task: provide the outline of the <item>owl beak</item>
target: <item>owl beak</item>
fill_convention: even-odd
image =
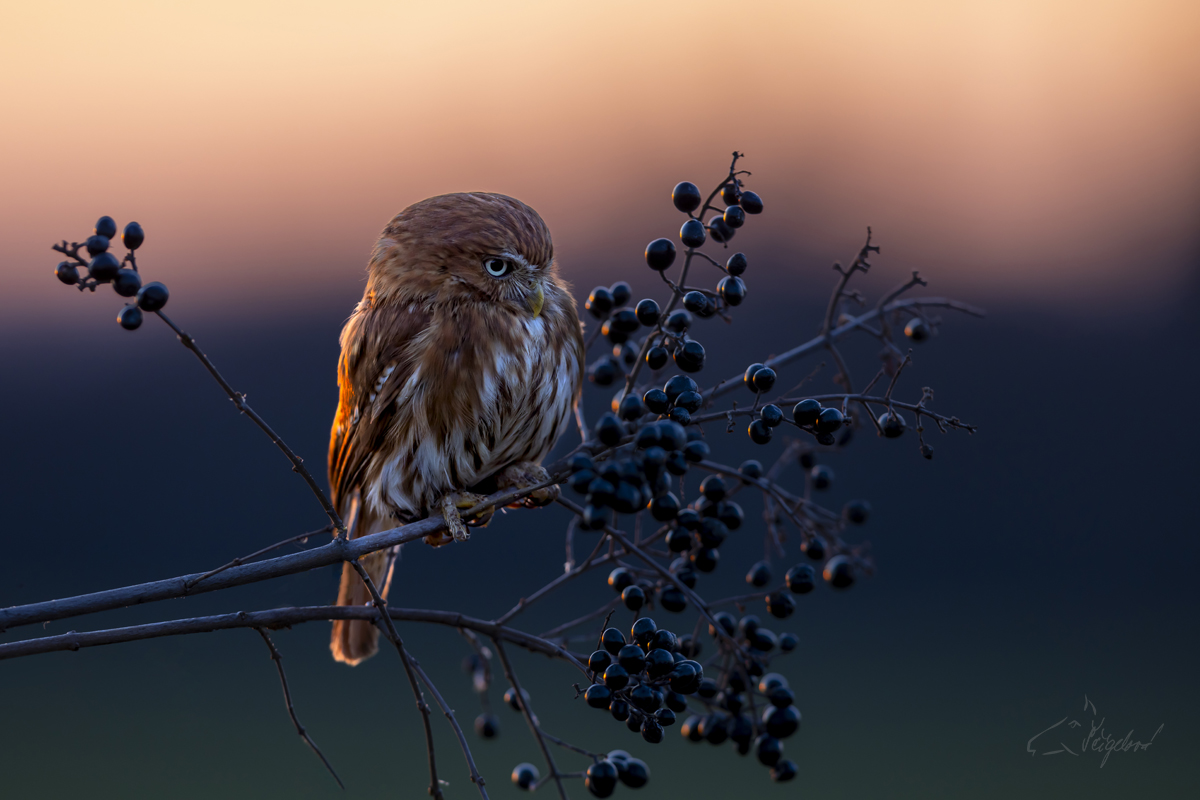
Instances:
[[[528,305],[534,319],[538,318],[543,307],[545,298],[543,289],[540,282],[534,282],[531,288],[531,291],[526,298]]]

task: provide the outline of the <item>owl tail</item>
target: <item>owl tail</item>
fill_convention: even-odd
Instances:
[[[335,660],[353,666],[375,654],[378,648],[379,629],[373,622],[362,620],[334,620],[330,647]],[[360,558],[359,562],[370,576],[383,598],[387,598],[390,589],[392,568],[399,550],[398,546],[387,550],[374,552]],[[352,565],[346,562],[343,569],[337,602],[338,606],[363,606],[372,604],[370,592]],[[392,528],[390,518],[377,518],[360,508],[357,502],[353,502],[348,526],[351,539]]]

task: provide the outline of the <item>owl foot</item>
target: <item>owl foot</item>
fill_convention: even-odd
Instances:
[[[464,541],[470,537],[466,525],[484,526],[489,522],[495,511],[491,508],[486,509],[468,523],[462,519],[459,512],[474,507],[487,498],[483,495],[466,492],[445,495],[440,502],[441,511],[449,532],[439,532],[425,537],[426,543],[436,547],[455,541]]]
[[[549,473],[540,465],[530,462],[521,462],[509,466],[497,475],[497,483],[500,490],[521,489],[540,484],[549,479]],[[509,506],[515,508],[524,507],[528,508],[543,507],[555,501],[560,495],[559,485],[552,484],[538,489],[523,499]]]

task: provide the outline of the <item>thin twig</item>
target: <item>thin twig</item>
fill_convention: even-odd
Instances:
[[[499,639],[493,639],[495,650],[500,660],[507,678],[520,702],[521,710],[546,760],[551,776],[555,781],[562,800],[567,800],[567,795],[555,762],[547,746],[541,730],[531,711],[528,694],[521,687],[503,645]]]
[[[410,656],[414,670],[433,696],[452,727],[458,739],[470,772],[472,782],[476,784],[484,800],[488,800],[488,795],[485,788],[485,782],[478,770],[461,727],[457,721],[454,713],[416,659]]]

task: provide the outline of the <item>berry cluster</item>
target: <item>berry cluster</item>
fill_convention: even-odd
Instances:
[[[100,284],[111,284],[115,292],[122,297],[135,299],[119,312],[117,321],[125,330],[135,330],[143,323],[143,312],[157,312],[164,308],[169,298],[167,287],[158,281],[143,285],[136,263],[135,251],[144,243],[144,230],[138,222],[129,222],[122,233],[122,242],[127,249],[125,256],[120,260],[108,250],[117,233],[117,225],[110,216],[102,216],[95,225],[93,234],[82,243],[65,241],[52,247],[69,258],[57,264],[55,275],[63,284],[76,286],[81,290],[95,291]],[[78,252],[84,248],[91,259],[86,259]],[[81,267],[85,270],[85,275],[80,274]]]

